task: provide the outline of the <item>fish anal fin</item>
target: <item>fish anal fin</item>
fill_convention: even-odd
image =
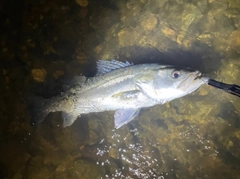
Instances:
[[[125,124],[126,124],[135,118],[139,113],[140,109],[119,109],[121,110],[117,110],[114,115],[115,128],[117,129],[124,125]]]
[[[63,123],[63,127],[71,126],[76,119],[77,119],[79,115],[69,113],[63,112],[62,111]]]

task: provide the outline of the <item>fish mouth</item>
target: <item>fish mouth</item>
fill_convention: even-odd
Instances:
[[[183,90],[187,90],[189,87],[194,86],[200,86],[200,85],[205,83],[206,79],[204,77],[204,80],[202,80],[203,76],[202,78],[202,73],[198,71],[196,71],[191,73],[177,85],[177,88]]]

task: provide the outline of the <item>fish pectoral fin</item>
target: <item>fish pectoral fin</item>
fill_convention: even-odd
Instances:
[[[114,115],[115,128],[117,129],[124,125],[125,124],[126,124],[135,118],[139,113],[140,109],[119,109],[121,110],[117,110]]]
[[[134,90],[132,91],[126,91],[114,94],[113,96],[112,94],[112,98],[117,98],[121,100],[123,100],[137,98],[138,96],[141,92],[138,90]]]
[[[64,112],[62,112],[63,122],[63,127],[71,126],[75,120],[76,120],[79,115],[72,114]]]
[[[156,95],[157,96],[155,87],[154,83],[155,85],[154,79],[155,79],[153,75],[149,74],[150,75],[146,75],[140,76],[135,79],[135,83],[138,90],[145,95],[150,98],[154,100],[155,100]]]

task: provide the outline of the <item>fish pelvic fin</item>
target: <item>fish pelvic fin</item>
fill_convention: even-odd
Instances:
[[[66,112],[62,112],[63,122],[63,127],[71,126],[78,117],[80,115],[78,114],[71,113],[71,114]]]
[[[29,110],[31,117],[31,125],[35,126],[36,125],[42,122],[46,118],[50,111],[49,112],[47,108],[48,100],[49,99],[45,99],[40,97],[35,97],[35,96],[33,97],[29,97],[28,100],[29,105],[27,106],[29,106]]]

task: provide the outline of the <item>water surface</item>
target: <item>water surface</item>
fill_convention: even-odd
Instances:
[[[1,53],[0,99],[1,103],[0,114],[1,118],[0,133],[1,150],[0,161],[0,178],[10,179],[67,178],[152,178],[161,179],[194,178],[209,179],[213,178],[224,179],[233,179],[240,178],[240,99],[205,85],[191,95],[175,100],[169,103],[141,110],[140,115],[130,123],[117,130],[114,129],[113,111],[108,112],[83,115],[70,127],[62,128],[62,122],[61,113],[51,113],[44,122],[33,128],[30,124],[30,116],[27,109],[27,97],[34,95],[48,98],[59,94],[63,91],[66,81],[75,75],[93,76],[96,71],[96,60],[101,59],[107,60],[114,59],[123,61],[127,60],[136,64],[154,62],[189,67],[200,70],[212,78],[228,83],[239,84],[240,72],[240,31],[239,27],[240,15],[240,3],[234,0],[208,1],[183,1],[132,0],[115,2],[111,0],[105,1],[84,0],[68,1],[44,1],[4,1],[0,2],[1,18]]]

